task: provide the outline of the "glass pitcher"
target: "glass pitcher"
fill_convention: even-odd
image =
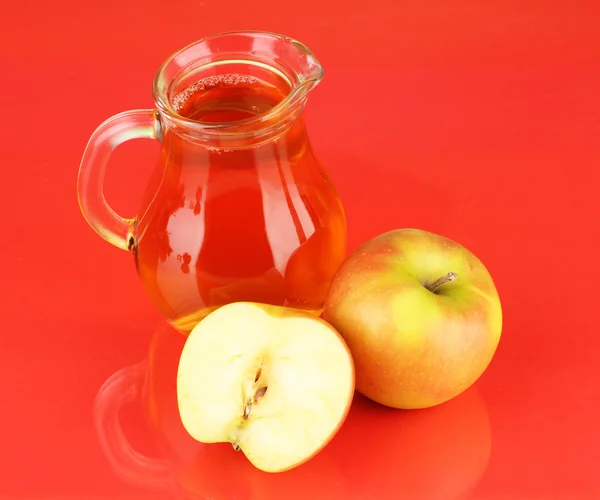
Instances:
[[[93,132],[81,161],[77,186],[80,208],[89,225],[108,242],[132,253],[139,276],[148,295],[164,317],[181,332],[189,332],[207,313],[228,302],[251,301],[288,306],[320,314],[331,280],[346,255],[346,223],[343,206],[333,186],[311,148],[302,113],[309,93],[322,79],[322,67],[306,46],[288,37],[265,32],[245,31],[215,35],[200,40],[171,55],[157,71],[152,89],[156,109],[126,111],[108,119]],[[147,185],[136,217],[130,219],[119,216],[107,203],[103,194],[104,171],[111,152],[120,144],[134,138],[153,138],[161,143],[159,159]]]

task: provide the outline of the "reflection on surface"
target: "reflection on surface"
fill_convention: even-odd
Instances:
[[[403,498],[414,500],[457,500],[463,498],[476,484],[487,467],[491,453],[492,433],[485,404],[475,386],[445,404],[423,410],[400,411],[382,407],[357,394],[349,416],[333,443],[330,450],[341,458],[350,493],[346,498],[388,500]]]
[[[485,404],[475,387],[448,403],[430,409],[409,411],[392,410],[378,405],[357,394],[347,421],[332,442],[319,454],[304,465],[285,473],[269,474],[255,469],[241,452],[237,452],[228,444],[205,445],[194,441],[186,432],[179,418],[176,395],[176,375],[179,356],[186,338],[165,323],[154,334],[146,363],[122,370],[109,379],[99,393],[95,408],[96,426],[103,449],[115,470],[126,480],[154,489],[169,489],[174,497],[189,500],[268,500],[272,499],[299,500],[315,494],[319,498],[351,500],[422,499],[460,499],[475,485],[487,467],[491,451],[491,432]],[[120,429],[117,416],[120,406],[131,397],[141,398],[150,435],[164,455],[164,460],[149,459],[134,451]]]
[[[94,404],[94,425],[100,446],[113,470],[124,480],[131,484],[148,487],[155,489],[167,489],[170,485],[170,472],[166,461],[147,457],[135,450],[129,443],[121,427],[119,420],[119,412],[126,405],[139,399],[141,382],[146,371],[146,362],[121,369],[106,380],[97,395]]]

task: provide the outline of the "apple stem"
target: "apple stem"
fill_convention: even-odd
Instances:
[[[450,272],[436,280],[435,282],[425,287],[433,293],[436,293],[438,287],[444,284],[452,281],[456,279],[458,274],[454,272]]]

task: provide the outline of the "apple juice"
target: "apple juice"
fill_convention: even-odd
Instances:
[[[298,116],[288,129],[272,140],[250,143],[245,147],[232,148],[203,146],[177,133],[175,128],[164,127],[160,159],[145,193],[143,204],[145,208],[137,222],[136,239],[133,250],[140,277],[160,312],[180,330],[187,330],[213,309],[230,302],[251,301],[298,308],[320,314],[330,282],[345,256],[346,234],[345,218],[341,203],[312,152],[305,129],[304,117]],[[261,115],[278,105],[291,89],[282,82],[272,83],[255,76],[230,73],[204,78],[188,86],[173,96],[172,102],[180,116],[205,124],[232,123]]]

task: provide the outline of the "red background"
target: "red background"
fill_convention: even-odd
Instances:
[[[132,259],[96,236],[83,219],[77,206],[75,186],[80,156],[93,129],[112,113],[151,105],[151,81],[158,66],[173,51],[205,35],[233,29],[266,29],[286,34],[306,42],[324,66],[326,77],[310,98],[306,113],[312,142],[338,188],[348,214],[350,248],[387,229],[412,226],[441,233],[469,247],[489,267],[501,295],[505,317],[503,336],[495,358],[476,386],[489,413],[493,449],[486,469],[468,497],[480,499],[600,499],[600,368],[598,363],[600,163],[600,4],[592,1],[374,1],[356,4],[310,0],[304,2],[188,0],[70,1],[23,0],[7,3],[0,9],[0,157],[2,164],[0,183],[1,245],[0,302],[4,318],[0,342],[0,499],[149,498],[151,494],[122,482],[109,468],[93,432],[91,410],[95,395],[107,376],[147,356],[149,337],[160,320],[138,283]],[[107,199],[124,215],[132,215],[158,144],[141,141],[121,146],[112,158],[107,181]],[[133,409],[123,416],[133,440],[141,447],[151,447]],[[408,459],[389,454],[389,461],[400,470]]]

